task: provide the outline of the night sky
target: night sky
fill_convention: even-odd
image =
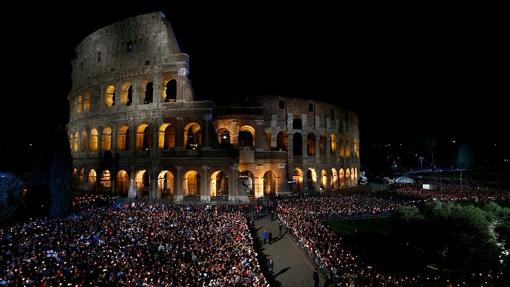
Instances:
[[[129,4],[125,1],[111,1],[106,7],[102,0],[57,5],[33,6],[24,2],[1,10],[16,17],[14,21],[3,19],[4,73],[1,113],[4,125],[0,137],[0,168],[9,169],[21,163],[16,160],[17,155],[44,154],[51,144],[52,132],[57,124],[66,124],[68,120],[67,96],[71,86],[71,63],[76,45],[85,37],[99,28],[130,16],[161,10],[171,23],[183,52],[190,55],[190,79],[197,99],[211,99],[219,103],[228,103],[230,99],[259,94],[271,94],[325,100],[357,112],[360,118],[361,148],[381,142],[404,142],[426,135],[446,140],[453,139],[464,142],[499,143],[505,142],[510,117],[505,99],[508,95],[508,32],[496,7],[439,7],[365,6],[351,7],[328,4],[299,4],[277,5],[262,1],[243,6],[222,4],[204,5],[197,2],[184,4],[171,1],[145,1],[141,4]]]

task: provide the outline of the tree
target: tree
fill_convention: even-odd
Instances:
[[[15,217],[16,216],[21,205],[21,191],[22,183],[20,179],[13,175],[4,173],[0,173],[0,223],[3,223]]]
[[[54,148],[53,159],[50,171],[50,179],[49,183],[50,197],[50,207],[49,212],[51,217],[62,217],[70,210],[72,197],[71,190],[72,160],[68,137],[66,131],[63,127],[57,127],[54,139]]]

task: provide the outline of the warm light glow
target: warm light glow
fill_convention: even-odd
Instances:
[[[115,86],[111,85],[108,85],[106,89],[104,98],[106,107],[110,107],[113,106],[115,101]]]
[[[90,141],[89,150],[94,152],[98,151],[98,133],[97,129],[93,128],[91,131],[90,136]]]
[[[120,104],[126,106],[126,105],[130,105],[132,101],[132,86],[131,82],[127,81],[128,82],[124,82],[122,85],[120,96]]]
[[[336,149],[336,136],[335,134],[331,134],[330,137],[330,151],[331,153],[335,153]]]
[[[108,127],[106,127],[103,129],[102,136],[102,143],[101,147],[103,151],[111,150],[112,148],[112,128]]]
[[[169,171],[168,170],[164,170],[159,174],[158,179],[158,190],[163,198],[164,196],[175,195],[175,191],[174,186],[175,186],[173,174]]]
[[[97,178],[97,174],[95,170],[93,169],[91,169],[88,174],[88,182],[91,187],[94,187],[96,183]]]
[[[198,172],[194,170],[193,170],[186,172],[183,182],[183,190],[185,195],[190,196],[196,196],[200,195],[200,176]]]
[[[123,151],[128,149],[129,143],[129,127],[126,125],[124,125],[119,128],[118,136],[117,145],[118,150]]]
[[[159,129],[158,144],[159,149],[168,149],[175,148],[175,130],[174,126],[168,123],[165,123],[161,125]]]

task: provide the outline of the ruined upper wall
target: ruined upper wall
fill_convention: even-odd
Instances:
[[[155,65],[179,63],[179,66],[187,67],[188,59],[187,54],[182,54],[170,24],[165,18],[164,14],[160,12],[155,12],[126,19],[102,28],[87,36],[76,48],[76,57],[72,62],[73,70],[72,77],[74,87],[93,77],[142,68],[150,68]]]

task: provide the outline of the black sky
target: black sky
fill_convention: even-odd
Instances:
[[[270,2],[258,1],[250,5],[216,4],[204,5],[197,1],[141,1],[130,3],[123,1],[93,1],[63,4],[30,4],[22,2],[3,9],[5,14],[15,15],[14,20],[2,19],[4,30],[4,66],[7,76],[2,97],[2,121],[9,124],[0,135],[0,151],[2,155],[20,152],[30,143],[43,147],[47,145],[55,125],[66,124],[68,117],[67,95],[70,90],[70,64],[76,45],[86,36],[101,27],[130,16],[159,10],[164,12],[173,27],[183,52],[188,53],[191,59],[191,78],[196,98],[228,103],[229,99],[258,94],[272,94],[326,100],[359,113],[362,143],[403,140],[423,135],[460,138],[466,141],[504,141],[510,116],[505,102],[508,95],[508,30],[498,7],[434,6],[341,6],[313,1],[307,4],[274,5]],[[15,113],[14,117],[7,115],[8,111]]]

